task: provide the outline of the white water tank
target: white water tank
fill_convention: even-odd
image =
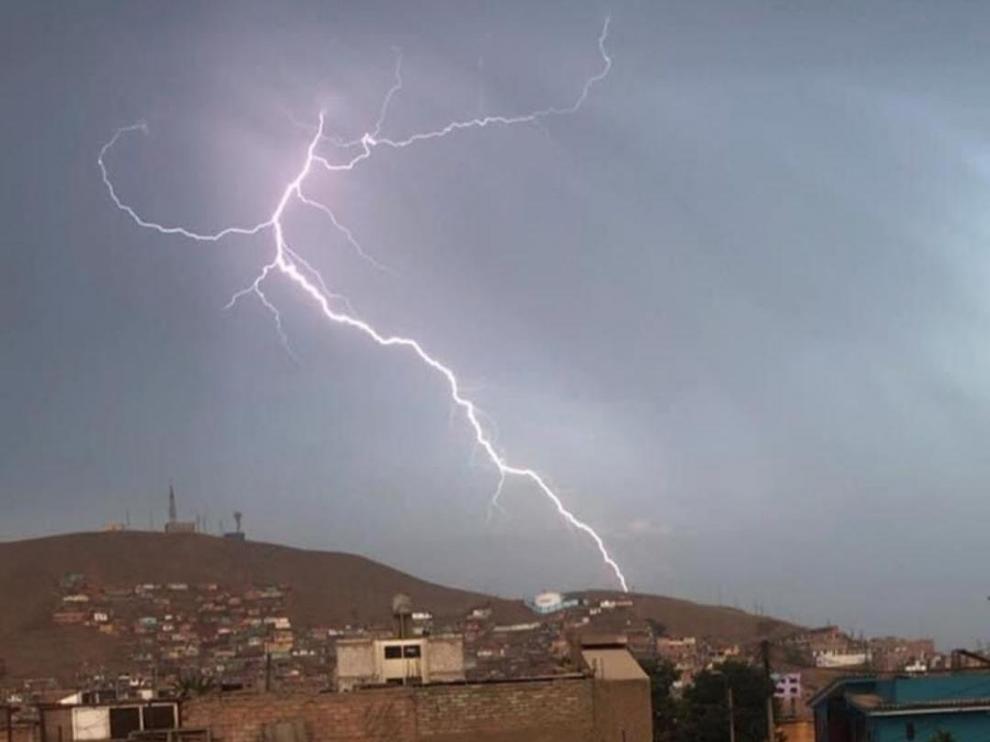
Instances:
[[[533,600],[533,605],[538,612],[547,613],[559,610],[563,602],[563,595],[558,592],[551,592],[547,591],[536,595]]]

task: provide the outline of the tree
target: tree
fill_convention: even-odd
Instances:
[[[939,730],[930,738],[929,742],[955,742],[955,738],[953,734],[949,732],[941,730]]]
[[[645,620],[650,627],[655,637],[660,637],[665,636],[667,630],[664,624],[653,618],[646,618]]]
[[[670,661],[665,659],[644,663],[643,668],[650,678],[653,715],[653,734],[654,742],[676,742],[678,738],[676,734],[679,711],[679,705],[672,692],[674,683],[679,679],[680,673]]]
[[[201,671],[194,670],[180,674],[176,686],[176,691],[181,699],[188,699],[197,696],[205,695],[211,692],[215,687],[215,682],[213,678],[206,675]]]
[[[685,691],[682,722],[679,726],[680,737],[679,742],[722,742],[727,739],[729,726],[728,691],[731,687],[734,702],[733,719],[737,742],[763,742],[766,738],[766,699],[773,694],[773,688],[760,669],[744,662],[728,661],[711,670],[705,670],[697,675],[692,686]]]
[[[685,690],[681,698],[675,698],[672,692],[673,685],[679,678],[679,673],[670,661],[662,660],[644,664],[644,670],[650,676],[654,729],[654,742],[726,742],[729,738],[729,726],[728,689],[733,689],[733,719],[737,742],[766,742],[766,699],[774,690],[760,669],[744,662],[730,661],[696,675],[693,684]]]

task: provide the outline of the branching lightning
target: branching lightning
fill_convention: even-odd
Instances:
[[[564,521],[589,537],[624,591],[628,591],[627,579],[596,530],[573,514],[542,475],[533,469],[512,464],[497,449],[482,412],[464,393],[464,387],[452,369],[426,350],[418,340],[381,331],[359,317],[344,297],[331,291],[318,271],[301,257],[288,243],[283,222],[289,205],[294,201],[326,213],[334,227],[360,256],[382,269],[363,249],[349,228],[340,222],[331,208],[305,195],[303,185],[316,167],[332,173],[351,171],[380,148],[402,149],[421,142],[438,139],[469,129],[536,123],[548,117],[576,113],[586,101],[594,85],[605,79],[613,63],[605,48],[610,20],[606,18],[597,44],[602,61],[601,71],[586,80],[577,99],[569,106],[544,108],[527,114],[487,116],[449,123],[441,128],[396,139],[381,135],[393,99],[402,90],[401,55],[397,50],[394,83],[385,96],[373,129],[352,140],[329,137],[325,131],[325,115],[320,113],[316,131],[308,145],[304,161],[296,175],[285,187],[270,217],[252,226],[231,226],[212,233],[202,233],[180,226],[171,226],[147,220],[118,196],[105,163],[106,156],[122,136],[139,131],[147,133],[147,125],[143,122],[119,129],[101,149],[97,161],[103,181],[114,204],[140,227],[201,242],[216,242],[230,236],[249,236],[271,231],[275,253],[249,285],[232,296],[228,308],[244,297],[254,294],[273,316],[280,339],[288,351],[292,353],[278,310],[264,292],[264,283],[277,274],[285,279],[311,301],[327,321],[359,332],[380,346],[405,350],[436,372],[446,384],[451,401],[462,412],[474,435],[476,447],[481,450],[496,469],[499,477],[491,507],[498,507],[498,496],[509,477],[528,480],[549,500]],[[325,141],[345,156],[339,161],[332,160],[317,150]]]

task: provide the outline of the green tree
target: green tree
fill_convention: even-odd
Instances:
[[[733,661],[723,663],[713,670],[705,670],[698,674],[680,698],[675,698],[672,689],[680,674],[668,660],[644,663],[644,670],[650,676],[654,729],[654,742],[726,742],[729,738],[729,724],[728,689],[733,689],[733,718],[737,742],[764,742],[766,738],[766,699],[774,690],[760,669],[745,662]]]
[[[681,676],[671,661],[664,659],[643,663],[643,668],[650,678],[653,715],[653,734],[654,742],[677,742],[678,738],[676,735],[679,712],[679,704],[672,691],[673,685]]]
[[[731,687],[733,697],[733,721],[737,742],[763,742],[766,738],[766,699],[773,693],[773,688],[760,669],[747,663],[736,661],[728,661],[711,670],[706,670],[696,675],[693,685],[685,690],[678,729],[678,742],[723,742],[728,739],[729,720],[728,691]]]
[[[197,670],[193,670],[182,673],[178,679],[176,685],[176,691],[181,699],[188,699],[197,696],[206,695],[215,689],[216,685],[214,679],[206,675],[201,671]]]

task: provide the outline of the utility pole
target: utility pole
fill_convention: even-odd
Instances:
[[[729,742],[735,742],[734,708],[734,699],[732,687],[728,685],[727,690],[728,716],[729,720]]]
[[[767,726],[767,742],[775,742],[775,725],[773,703],[774,696],[773,689],[774,687],[771,675],[770,662],[770,642],[764,639],[761,643],[761,647],[765,678],[767,683],[768,691],[766,702]]]
[[[13,742],[13,719],[12,706],[8,704],[5,706],[6,716],[6,720],[7,742]]]

